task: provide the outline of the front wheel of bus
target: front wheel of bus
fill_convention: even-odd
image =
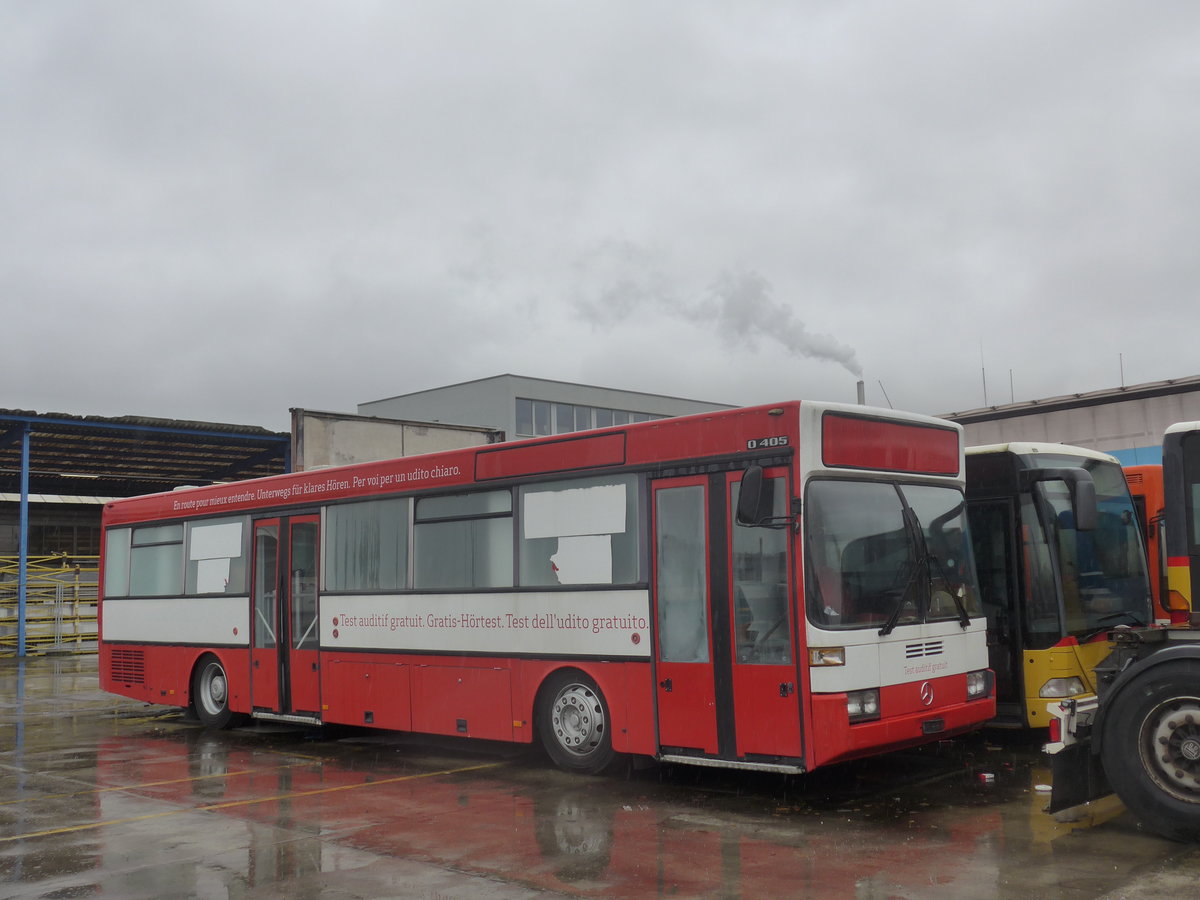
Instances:
[[[614,759],[607,704],[595,682],[581,671],[565,671],[554,674],[545,684],[540,694],[538,724],[541,741],[551,759],[562,769],[583,774],[594,774],[603,771]]]
[[[1102,761],[1111,786],[1128,809],[1152,830],[1175,840],[1188,841],[1200,839],[1200,661],[1189,660],[1163,664],[1145,672],[1120,693],[1109,710],[1104,727]]]
[[[222,663],[214,656],[208,655],[201,659],[194,673],[192,687],[192,699],[196,713],[202,724],[208,727],[220,729],[228,727],[233,719],[233,713],[229,706],[229,687],[227,675]]]

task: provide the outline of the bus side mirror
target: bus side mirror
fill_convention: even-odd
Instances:
[[[1096,529],[1098,518],[1098,512],[1095,485],[1093,480],[1089,476],[1086,480],[1082,479],[1075,482],[1068,481],[1068,486],[1071,490],[1072,503],[1075,520],[1075,526],[1078,531],[1091,531]]]
[[[736,516],[737,524],[748,526],[760,525],[772,517],[773,492],[764,488],[763,468],[755,464],[746,470],[741,479]]]
[[[1046,469],[1027,469],[1021,472],[1022,489],[1027,489],[1037,482],[1054,481],[1061,481],[1066,484],[1070,497],[1075,530],[1080,531],[1095,531],[1098,519],[1098,511],[1095,484],[1089,471],[1078,468],[1048,468]]]

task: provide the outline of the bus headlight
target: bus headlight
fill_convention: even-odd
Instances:
[[[847,692],[847,710],[849,719],[851,723],[873,720],[880,718],[879,693],[878,688]]]
[[[1040,691],[1039,696],[1043,698],[1064,698],[1086,693],[1086,689],[1080,677],[1074,676],[1065,678],[1052,678],[1045,682]]]
[[[993,684],[993,674],[990,669],[972,671],[967,673],[967,700],[972,700],[990,696]]]

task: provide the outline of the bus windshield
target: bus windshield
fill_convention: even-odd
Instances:
[[[890,631],[892,627],[930,621],[964,619],[982,614],[965,521],[965,504],[960,490],[939,486],[827,480],[810,482],[806,508],[807,608],[809,620],[818,627],[835,629],[872,627]]]
[[[1120,466],[1115,463],[1039,454],[1025,461],[1044,468],[1081,465],[1090,471],[1095,484],[1098,514],[1095,530],[1079,531],[1075,527],[1071,498],[1066,482],[1053,480],[1038,483],[1033,496],[1024,498],[1021,513],[1024,533],[1032,535],[1048,534],[1049,541],[1026,541],[1025,561],[1032,575],[1026,642],[1032,649],[1052,646],[1065,635],[1084,640],[1119,624],[1143,625],[1152,620],[1146,559],[1137,518]],[[1061,606],[1054,587],[1061,583]],[[1056,566],[1062,577],[1052,577]]]

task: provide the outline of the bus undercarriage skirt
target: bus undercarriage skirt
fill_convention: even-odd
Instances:
[[[725,768],[786,774],[802,774],[807,770],[801,765],[733,760],[728,760],[705,757],[699,757],[680,754],[661,754],[656,758],[661,762],[667,762],[718,768]]]
[[[319,726],[324,724],[322,720],[315,716],[276,713],[258,710],[254,710],[251,714],[253,718],[267,721]]]

